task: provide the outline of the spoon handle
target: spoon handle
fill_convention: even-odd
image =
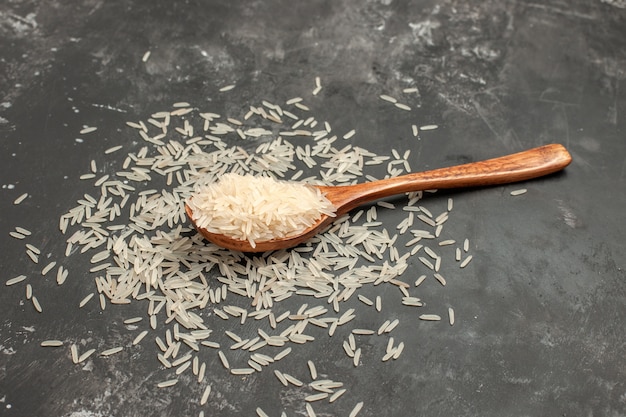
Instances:
[[[336,207],[338,214],[343,214],[365,203],[386,197],[407,192],[434,189],[456,188],[495,185],[511,183],[535,178],[556,172],[567,166],[571,161],[571,157],[567,150],[560,144],[551,144],[496,158],[449,167],[408,174],[387,179],[347,186],[319,187]]]

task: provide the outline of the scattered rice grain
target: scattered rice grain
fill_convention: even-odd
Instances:
[[[63,346],[63,342],[59,340],[45,340],[40,343],[40,346],[45,347],[58,347]]]
[[[19,197],[15,199],[13,203],[14,205],[18,205],[22,202],[27,198],[29,194],[27,193],[23,193],[23,194],[19,196]]]

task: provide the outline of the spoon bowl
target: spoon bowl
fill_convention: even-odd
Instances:
[[[363,204],[394,195],[410,192],[434,189],[444,189],[499,185],[532,179],[560,171],[568,165],[573,158],[561,144],[550,144],[513,154],[491,159],[416,173],[365,183],[342,186],[316,186],[334,206],[338,217]],[[316,235],[333,222],[335,218],[324,214],[311,226],[297,235],[257,242],[255,248],[246,240],[241,240],[221,234],[212,233],[196,225],[191,208],[185,203],[185,211],[192,224],[202,236],[214,244],[232,250],[244,252],[263,252],[294,247]]]

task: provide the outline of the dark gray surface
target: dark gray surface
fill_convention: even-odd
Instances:
[[[314,358],[320,372],[345,383],[349,391],[334,404],[314,404],[318,415],[347,415],[358,400],[365,403],[361,416],[626,416],[625,281],[626,184],[625,133],[626,6],[623,1],[519,2],[483,1],[311,1],[307,2],[187,1],[69,1],[37,2],[25,0],[0,4],[0,204],[2,281],[26,273],[46,311],[38,315],[24,296],[23,284],[0,289],[0,416],[134,416],[231,415],[252,415],[259,404],[269,415],[305,415],[302,390],[282,388],[270,370],[245,379],[229,376],[211,355],[208,377],[215,391],[206,407],[197,405],[203,389],[192,381],[164,391],[154,388],[166,375],[157,365],[154,343],[145,343],[106,360],[94,357],[87,369],[71,364],[68,345],[83,338],[102,349],[134,337],[120,322],[146,310],[141,306],[78,309],[77,304],[94,287],[84,258],[72,258],[68,267],[75,277],[59,288],[25,257],[23,243],[7,235],[17,225],[35,231],[31,241],[55,257],[63,254],[65,238],[57,231],[57,218],[91,187],[77,177],[88,171],[91,158],[104,167],[119,166],[121,156],[103,156],[103,150],[130,139],[125,120],[139,120],[182,99],[208,111],[242,115],[249,104],[307,95],[316,115],[343,132],[355,127],[361,132],[359,145],[386,154],[390,148],[412,148],[412,169],[425,169],[496,156],[552,142],[565,144],[575,159],[564,173],[525,184],[527,195],[510,197],[511,186],[453,193],[456,215],[447,230],[452,236],[471,238],[474,261],[461,273],[451,274],[447,287],[425,287],[423,297],[434,305],[455,306],[457,324],[425,325],[397,306],[399,298],[388,289],[366,288],[364,294],[384,296],[387,312],[402,319],[396,335],[408,345],[400,359],[386,364],[376,359],[386,343],[379,338],[364,344],[372,359],[355,369],[340,348],[347,332],[330,338],[320,331],[315,344],[292,353],[281,369],[304,376],[306,358]],[[382,93],[398,93],[407,85],[420,88],[411,116],[384,105],[378,97]],[[418,141],[410,135],[411,117],[418,124],[437,123],[441,128]],[[63,349],[42,349],[38,343],[51,338],[67,341]],[[98,126],[97,135],[85,135],[83,144],[74,141],[83,125]],[[373,327],[384,317],[362,312],[359,325]],[[325,87],[315,100],[310,95],[317,75]],[[228,95],[218,94],[220,85],[238,84]],[[31,196],[17,207],[11,203],[25,191]],[[433,196],[432,205],[444,205],[447,194]],[[410,283],[419,273],[416,264],[406,272]],[[148,49],[152,54],[145,64],[140,59]]]

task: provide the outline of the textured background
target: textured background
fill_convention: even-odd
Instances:
[[[508,1],[348,0],[326,1],[57,1],[7,0],[0,4],[0,263],[3,281],[20,274],[37,275],[40,270],[25,257],[23,243],[7,235],[16,226],[28,227],[46,254],[63,254],[65,238],[57,231],[58,218],[91,186],[78,180],[94,158],[105,171],[121,164],[120,156],[102,154],[106,148],[134,140],[124,121],[144,119],[180,100],[204,110],[241,116],[250,103],[282,102],[294,96],[305,95],[316,116],[344,132],[354,127],[361,133],[356,144],[385,155],[391,148],[412,149],[412,169],[426,169],[497,156],[552,142],[565,144],[575,159],[566,172],[525,184],[527,195],[510,197],[513,186],[455,192],[455,217],[447,227],[454,236],[471,238],[474,261],[463,271],[449,277],[447,287],[429,286],[424,297],[435,305],[455,306],[456,325],[421,323],[389,302],[388,309],[402,319],[396,336],[408,345],[400,359],[387,364],[373,359],[354,369],[336,339],[320,336],[315,345],[294,351],[284,370],[304,375],[306,358],[314,358],[319,371],[345,383],[349,391],[334,404],[314,404],[318,415],[347,415],[358,400],[365,403],[361,416],[626,416],[625,282],[626,182],[626,8],[624,1]],[[136,306],[78,309],[78,303],[94,286],[82,257],[67,265],[73,276],[60,288],[51,277],[31,281],[45,309],[38,315],[24,296],[23,285],[0,288],[0,416],[152,416],[213,415],[252,415],[259,404],[269,414],[305,415],[302,390],[282,388],[269,370],[250,378],[230,377],[213,357],[208,375],[214,391],[207,407],[198,406],[201,388],[191,383],[160,391],[154,385],[166,377],[155,361],[156,346],[149,342],[108,359],[94,357],[86,366],[72,365],[68,349],[42,349],[38,342],[52,338],[101,346],[132,340],[121,321],[144,310]],[[412,111],[409,115],[380,101],[379,94],[397,95],[407,86],[418,86],[420,93],[411,99]],[[410,124],[437,124],[441,127],[418,140],[410,135]],[[98,131],[77,142],[82,125],[97,126]],[[361,322],[374,327],[382,317],[363,312]],[[314,77],[319,76],[325,89],[313,99]],[[31,196],[19,206],[11,203],[24,191]],[[368,296],[389,296],[384,289],[370,288]],[[238,84],[229,94],[218,94],[219,86]],[[383,340],[367,349],[385,349]],[[442,205],[447,195],[432,197]],[[418,277],[417,265],[406,273]]]

